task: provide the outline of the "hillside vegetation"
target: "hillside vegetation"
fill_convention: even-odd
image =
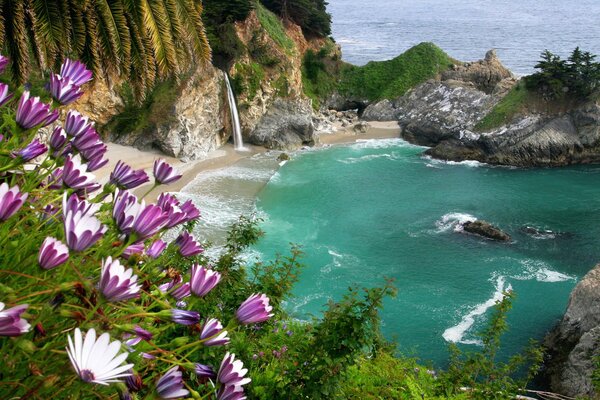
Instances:
[[[421,43],[411,48],[399,56],[387,61],[370,62],[364,66],[354,66],[348,65],[342,71],[340,78],[339,91],[344,95],[362,98],[372,101],[384,99],[392,99],[403,95],[411,88],[434,77],[457,62],[447,55],[443,50],[431,43]]]

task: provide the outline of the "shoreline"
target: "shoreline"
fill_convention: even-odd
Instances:
[[[145,199],[155,200],[162,192],[179,192],[196,178],[204,173],[229,167],[246,158],[270,151],[264,147],[246,144],[247,151],[236,151],[229,142],[219,148],[208,153],[205,158],[186,162],[177,159],[152,150],[139,150],[133,147],[107,142],[109,163],[94,173],[99,183],[103,184],[108,181],[110,174],[118,161],[122,160],[134,169],[144,169],[150,177],[150,182],[133,189],[133,193],[138,196],[144,195],[152,185],[152,168],[155,160],[162,158],[178,170],[183,175],[181,179],[169,185],[162,185],[154,189],[146,195]],[[396,138],[400,138],[400,127],[396,121],[387,121],[383,122],[375,121],[369,122],[370,126],[366,133],[355,133],[352,126],[342,127],[338,124],[334,125],[334,131],[330,133],[326,132],[316,132],[316,148],[334,145],[350,144],[360,140],[370,140]]]

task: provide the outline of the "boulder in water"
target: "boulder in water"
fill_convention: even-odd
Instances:
[[[492,240],[502,241],[506,242],[511,240],[511,237],[506,233],[489,223],[483,220],[478,220],[474,221],[468,221],[463,224],[463,230],[469,233],[478,235]]]

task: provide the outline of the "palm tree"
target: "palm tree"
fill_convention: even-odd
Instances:
[[[110,77],[121,76],[130,82],[138,96],[143,95],[157,80],[185,72],[193,63],[210,61],[211,53],[201,18],[202,9],[201,0],[0,0],[0,41],[3,53],[10,57],[12,78],[15,83],[22,84],[27,80],[34,62],[42,69],[57,68],[65,57],[81,59],[98,76]]]

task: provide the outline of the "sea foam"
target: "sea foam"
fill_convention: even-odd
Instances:
[[[443,215],[442,218],[435,223],[437,228],[438,228],[436,232],[439,233],[446,232],[452,230],[455,232],[463,232],[463,224],[467,222],[474,222],[477,218],[472,215],[465,213],[454,212]]]
[[[495,291],[490,299],[476,306],[463,316],[460,322],[456,325],[446,329],[442,335],[445,340],[449,342],[467,344],[473,344],[482,345],[481,341],[477,339],[465,339],[465,336],[474,324],[477,317],[485,314],[487,310],[503,299],[503,292],[512,290],[512,286],[509,284],[507,285],[504,277],[501,276],[496,279],[496,284]]]
[[[576,280],[576,277],[561,273],[552,269],[550,265],[540,260],[526,259],[519,261],[523,268],[522,272],[520,274],[510,277],[519,280],[530,280],[534,279],[540,282],[552,283],[572,280]]]

